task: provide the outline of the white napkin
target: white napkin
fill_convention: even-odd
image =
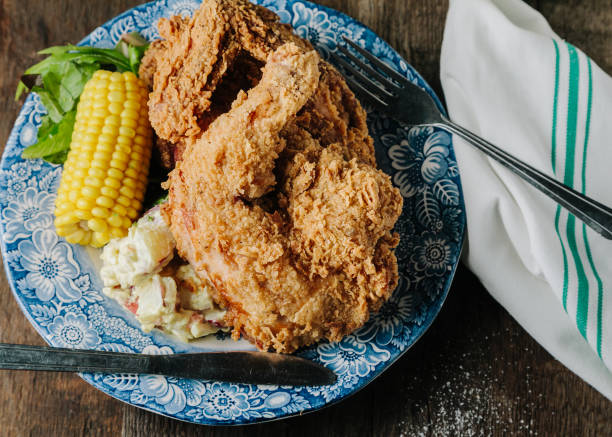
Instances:
[[[441,78],[451,119],[485,138],[533,166],[607,205],[612,205],[612,79],[583,53],[556,35],[542,16],[520,0],[451,0],[441,54]],[[464,260],[489,291],[536,340],[556,358],[612,401],[612,242],[605,240],[535,189],[461,140],[454,139],[467,211],[467,243]]]

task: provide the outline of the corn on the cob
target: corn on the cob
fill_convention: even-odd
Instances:
[[[152,132],[149,124],[147,103],[148,93],[146,86],[131,72],[121,73],[98,70],[86,84],[79,101],[69,154],[65,163],[55,205],[55,226],[58,234],[65,237],[68,242],[101,247],[112,238],[125,236],[133,220],[139,216],[146,187],[152,143]]]

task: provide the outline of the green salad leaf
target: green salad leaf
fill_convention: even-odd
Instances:
[[[38,131],[37,142],[24,150],[21,157],[29,159],[41,158],[55,164],[62,164],[65,160],[69,150],[76,114],[76,108],[84,86],[96,71],[103,68],[121,72],[130,71],[137,75],[141,59],[149,45],[139,34],[135,33],[124,36],[115,49],[107,49],[70,45],[49,47],[38,53],[47,57],[27,70],[18,85],[15,99],[18,100],[24,92],[30,91],[38,94],[47,111],[46,115],[42,117],[42,124]]]
[[[25,149],[22,153],[22,157],[26,159],[40,158],[41,157],[45,158],[52,157],[55,164],[63,156],[67,154],[72,135],[76,114],[76,110],[72,110],[66,114],[58,123],[53,122],[50,117],[43,118],[43,124],[39,130],[38,139],[37,143]],[[63,163],[64,161],[58,162]]]

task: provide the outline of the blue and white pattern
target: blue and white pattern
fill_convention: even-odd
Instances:
[[[101,341],[97,332],[93,327],[84,314],[76,314],[71,312],[63,316],[55,316],[52,323],[49,324],[48,329],[51,336],[50,340],[53,345],[57,347],[85,349],[94,349]]]
[[[449,134],[433,128],[407,129],[381,114],[369,110],[368,123],[375,142],[378,165],[391,176],[405,198],[405,205],[396,229],[402,239],[397,250],[400,275],[399,288],[364,327],[335,344],[324,342],[302,350],[298,354],[326,365],[337,373],[339,382],[329,387],[299,387],[253,386],[146,375],[118,374],[114,375],[82,374],[83,378],[102,391],[121,400],[157,413],[197,423],[210,424],[238,424],[274,419],[313,410],[352,394],[380,374],[424,333],[439,311],[447,292],[457,263],[464,230],[464,211],[458,171]],[[95,253],[66,243],[55,234],[53,226],[53,206],[62,168],[36,160],[23,161],[20,152],[35,141],[37,128],[45,111],[37,96],[29,95],[9,137],[0,167],[0,198],[3,259],[14,294],[23,311],[40,334],[53,346],[113,351],[167,354],[237,347],[226,335],[213,336],[204,344],[184,344],[157,331],[145,334],[131,315],[101,293],[102,286],[92,257]],[[423,79],[387,44],[361,24],[333,10],[301,0],[257,0],[263,5],[273,10],[300,35],[311,40],[324,56],[335,50],[344,35],[364,46],[437,99]],[[199,6],[196,0],[161,0],[140,6],[121,15],[92,32],[81,44],[112,48],[123,32],[137,30],[151,40],[159,36],[155,26],[159,18],[175,14],[190,15]]]

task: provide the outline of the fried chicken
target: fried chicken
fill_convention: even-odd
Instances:
[[[160,140],[158,144],[165,166],[172,169],[181,156],[187,143],[196,140],[219,115],[228,111],[240,90],[248,90],[255,86],[261,78],[261,68],[269,55],[282,44],[292,42],[305,51],[312,48],[308,42],[296,36],[288,25],[280,23],[278,17],[267,9],[244,0],[204,0],[192,20],[181,17],[160,20],[158,27],[162,39],[153,43],[142,60],[139,74],[153,90],[148,104],[151,122]],[[324,147],[337,143],[341,145],[345,159],[356,159],[375,166],[373,142],[368,133],[365,113],[339,73],[327,62],[319,59],[320,81],[315,92],[293,122],[296,128],[306,131]]]
[[[161,138],[174,142],[182,138],[197,135],[203,130],[202,119],[211,108],[213,92],[243,52],[248,54],[254,60],[263,63],[271,51],[287,40],[305,47],[307,43],[292,34],[289,27],[276,23],[278,17],[267,9],[244,1],[220,0],[204,1],[192,20],[181,17],[160,20],[158,24],[159,32],[165,43],[154,48],[155,53],[143,60],[141,70],[146,78],[152,60],[156,65],[154,78],[156,85],[149,101],[151,121],[157,133]]]
[[[227,309],[226,321],[236,338],[242,333],[261,349],[287,353],[324,338],[337,341],[366,322],[371,311],[376,311],[396,287],[398,278],[396,259],[392,251],[399,241],[390,232],[401,212],[402,198],[386,175],[372,166],[370,158],[359,159],[359,150],[367,150],[367,145],[356,145],[357,152],[347,151],[347,145],[358,141],[359,135],[349,135],[352,112],[361,110],[357,102],[352,110],[327,114],[332,128],[307,113],[326,109],[335,92],[321,92],[321,81],[337,73],[326,68],[314,51],[292,43],[280,46],[268,56],[260,82],[247,93],[240,92],[228,112],[218,116],[198,138],[190,141],[168,180],[169,197],[164,209],[181,256],[215,286],[214,299]],[[322,144],[320,139],[327,135],[331,144]]]
[[[336,341],[364,324],[390,295],[398,282],[397,262],[393,251],[399,240],[391,231],[402,209],[402,198],[385,174],[376,169],[373,142],[368,132],[365,112],[339,73],[270,11],[245,0],[205,0],[192,19],[177,17],[159,20],[160,41],[153,42],[142,61],[140,75],[152,89],[149,102],[150,119],[158,137],[157,144],[166,167],[173,169],[166,184],[170,194],[163,210],[175,238],[179,254],[216,287],[212,298],[227,309],[225,323],[232,328],[234,338],[244,335],[261,349],[287,353],[324,338]]]

